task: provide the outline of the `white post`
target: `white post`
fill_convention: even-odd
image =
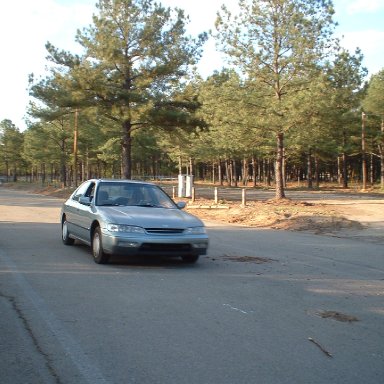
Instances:
[[[185,196],[187,197],[191,197],[192,195],[193,179],[193,175],[187,175],[186,177],[186,181]]]
[[[246,206],[246,190],[244,187],[242,190],[242,206]]]
[[[185,197],[185,175],[179,174],[178,177],[178,197]]]

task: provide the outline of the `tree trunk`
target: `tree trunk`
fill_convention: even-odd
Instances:
[[[218,177],[219,181],[218,179],[220,185],[222,186],[223,184],[223,180],[222,167],[221,160],[219,157],[218,162]]]
[[[342,174],[343,184],[343,188],[348,188],[348,182],[347,163],[347,155],[345,151],[343,151],[342,156]],[[343,148],[347,147],[346,146],[346,133],[344,129],[343,134]]]
[[[347,155],[344,151],[342,154],[342,174],[343,184],[343,188],[348,188],[348,180],[347,163]]]
[[[257,165],[255,156],[252,156],[252,171],[253,183],[253,187],[256,187],[257,186],[256,177],[256,173]]]
[[[369,180],[372,187],[374,184],[374,172],[375,174],[374,160],[373,153],[371,153],[370,156],[369,176]]]
[[[178,157],[178,168],[179,174],[182,174],[182,158],[180,154]]]
[[[267,159],[263,158],[262,163],[262,181],[264,185],[267,185],[267,169],[266,160]]]
[[[310,148],[308,149],[307,162],[307,185],[308,189],[313,189],[313,185],[312,178],[313,180],[312,171],[312,149]]]
[[[276,187],[276,191],[275,195],[276,199],[281,199],[285,198],[284,186],[283,179],[283,163],[284,141],[284,134],[281,132],[277,134],[277,146],[276,167],[275,171]]]
[[[282,165],[282,174],[283,188],[286,188],[287,183],[286,168],[285,153],[285,149],[283,146]]]
[[[365,126],[365,120],[366,116],[364,112],[362,112],[362,127],[361,136],[362,162],[362,190],[366,190],[367,188],[367,172],[366,147]]]
[[[235,158],[232,162],[232,171],[234,182],[234,186],[236,187],[238,186],[238,182],[237,165]]]
[[[73,155],[74,175],[74,186],[77,187],[78,185],[78,111],[76,108],[75,112],[74,123],[74,136],[73,151]]]
[[[225,169],[227,181],[227,183],[230,187],[232,185],[231,174],[231,170],[230,172],[231,167],[229,166],[230,164],[230,160],[226,159],[228,160],[225,160]]]
[[[65,139],[63,139],[61,143],[61,147],[60,166],[60,177],[61,185],[62,187],[66,187],[67,185],[66,162],[65,148],[66,146]]]
[[[13,178],[13,182],[16,182],[17,180],[17,166],[15,162],[14,165]]]
[[[46,177],[46,168],[45,163],[42,163],[41,165],[42,181],[42,185],[45,185]]]
[[[248,159],[244,157],[243,160],[243,168],[242,183],[245,187],[248,183],[248,172],[249,174],[248,167]]]
[[[315,166],[315,172],[314,179],[315,177],[316,188],[319,188],[320,184],[319,166],[319,160],[318,156],[315,155],[315,160],[314,158]]]
[[[381,189],[384,189],[384,146],[381,146],[380,153],[380,181]]]
[[[6,180],[8,183],[9,179],[9,165],[8,161],[5,161],[6,175]]]
[[[122,154],[122,160],[123,178],[126,179],[131,179],[132,177],[132,156],[131,152],[132,148],[131,127],[131,122],[128,120],[123,123]]]
[[[380,145],[379,143],[380,162],[380,184],[382,189],[384,189],[384,119],[382,119],[381,123],[381,127],[382,139]]]
[[[300,180],[301,182],[300,178],[301,172],[300,168],[297,168],[296,170],[296,174],[297,186],[300,187]]]
[[[271,186],[271,160],[272,159],[268,158],[266,166],[266,184],[267,186]]]
[[[52,183],[54,179],[54,166],[52,162],[50,165],[50,182]]]
[[[337,160],[337,175],[338,185],[341,186],[342,184],[342,172],[341,157],[342,156],[338,155]]]
[[[192,176],[194,175],[193,169],[194,165],[193,160],[190,156],[189,161],[189,172],[187,172],[188,174]]]

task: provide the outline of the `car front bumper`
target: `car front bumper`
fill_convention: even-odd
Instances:
[[[138,236],[126,236],[114,235],[107,231],[103,231],[102,236],[103,251],[108,254],[125,255],[146,255],[173,256],[196,255],[203,255],[207,253],[209,241],[207,235],[181,236],[167,236],[163,235],[153,236],[145,234]]]

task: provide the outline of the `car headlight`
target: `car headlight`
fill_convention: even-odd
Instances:
[[[206,234],[206,230],[205,227],[201,226],[199,227],[192,227],[188,228],[185,230],[185,234],[197,235]]]
[[[141,234],[145,233],[145,232],[144,228],[136,226],[127,225],[119,224],[107,224],[107,230],[111,232],[131,233]]]

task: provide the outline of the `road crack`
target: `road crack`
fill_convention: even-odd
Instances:
[[[19,320],[21,321],[23,327],[30,338],[35,349],[40,356],[42,356],[45,366],[52,378],[56,384],[64,384],[60,379],[54,368],[52,362],[47,353],[45,353],[37,337],[34,333],[33,329],[29,322],[27,318],[23,313],[20,307],[17,302],[16,298],[12,296],[6,295],[0,292],[0,297],[6,300],[9,304]]]

